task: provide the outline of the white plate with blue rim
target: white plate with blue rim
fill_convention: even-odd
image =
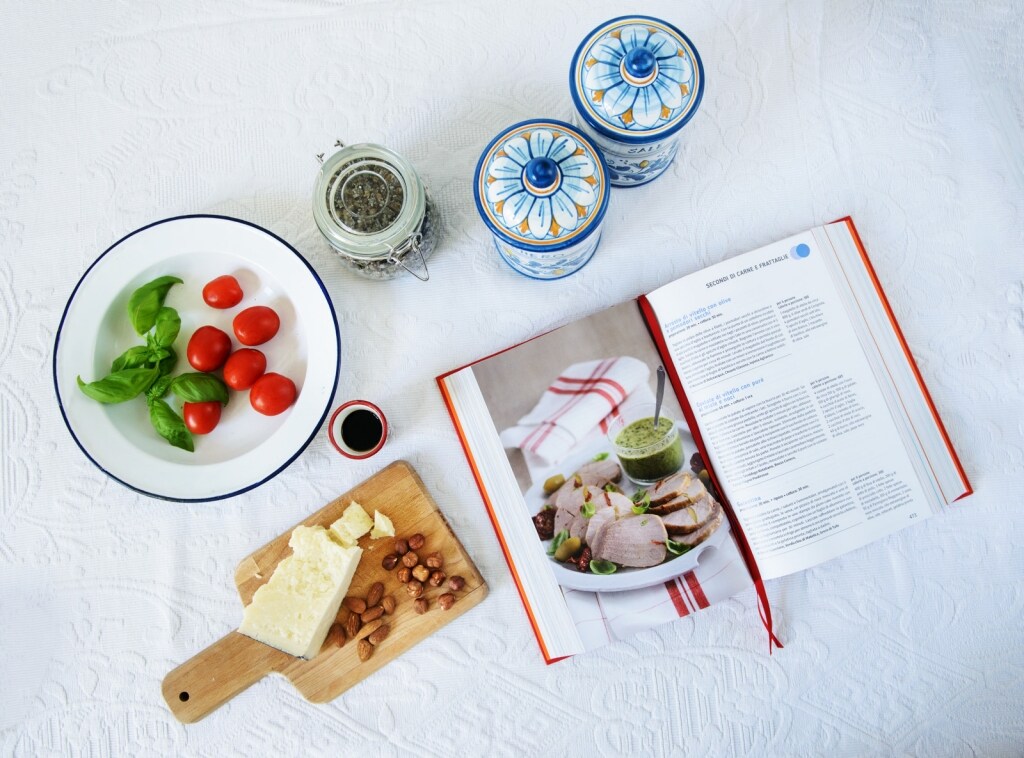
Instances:
[[[169,218],[138,229],[112,245],[85,272],[68,301],[54,341],[53,379],[62,415],[75,442],[95,465],[125,486],[152,497],[185,502],[211,501],[244,493],[274,477],[296,459],[314,437],[331,407],[339,373],[340,336],[333,305],[320,277],[296,249],[272,233],[252,223],[230,217],[200,214]],[[154,430],[144,397],[115,404],[101,404],[83,394],[76,381],[80,375],[86,383],[108,375],[113,360],[131,346],[145,343],[132,326],[126,307],[130,296],[139,286],[166,274],[184,281],[170,288],[164,304],[178,310],[182,325],[173,346],[179,357],[174,374],[194,371],[185,359],[188,339],[199,326],[210,324],[232,336],[232,350],[240,347],[232,331],[233,316],[250,305],[267,305],[281,317],[279,332],[258,348],[267,356],[267,371],[289,376],[299,390],[294,404],[278,416],[264,416],[251,408],[247,391],[231,392],[217,427],[210,434],[194,436],[194,452],[173,447]],[[245,295],[237,307],[221,310],[209,307],[201,297],[204,284],[226,273],[237,277]],[[180,415],[181,401],[170,394],[165,399]]]
[[[680,556],[667,555],[663,562],[647,568],[618,567],[613,574],[580,573],[573,565],[557,561],[549,554],[549,565],[558,584],[565,588],[591,592],[612,592],[633,590],[664,583],[699,566],[707,551],[718,548],[728,539],[730,529],[727,517],[720,527],[699,544]],[[543,483],[549,477],[561,474],[567,478],[584,465],[602,454],[615,460],[615,454],[607,440],[600,439],[573,453],[559,465],[538,473],[535,484],[523,494],[530,518],[542,509],[547,498],[543,490]],[[684,450],[684,460],[689,459],[687,452],[697,449],[689,430],[684,423],[677,423]],[[632,497],[640,488],[629,480],[623,471],[622,479],[616,484],[626,495]],[[552,547],[552,540],[540,540],[538,546],[548,552]]]

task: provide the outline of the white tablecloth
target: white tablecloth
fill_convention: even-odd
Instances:
[[[383,2],[294,1],[85,3],[8,0],[0,13],[0,476],[0,754],[55,754],[633,755],[641,753],[1011,755],[1024,746],[1024,510],[1021,506],[1024,459],[1024,178],[1022,12],[1019,3],[713,2],[585,3]],[[949,513],[827,565],[768,586],[786,649],[770,657],[752,593],[590,655],[545,667],[432,377],[440,372],[734,254],[849,213],[853,215],[978,494]],[[323,275],[339,314],[344,362],[337,400],[363,396],[383,406],[396,430],[384,453],[362,464],[334,454],[323,431],[288,471],[252,493],[214,504],[182,505],[146,499],[103,477],[74,445],[60,418],[49,374],[53,337],[65,301],[86,266],[116,238],[152,220],[193,211],[234,215],[263,225],[293,243]],[[177,724],[160,698],[163,674],[239,623],[240,609],[231,576],[239,558],[397,457],[417,466],[493,588],[487,602],[327,706],[310,706],[280,677],[263,681],[196,726]],[[567,69],[576,41],[599,22],[631,9],[662,16],[688,31],[703,57],[709,87],[672,170],[651,186],[615,192],[599,254],[582,273],[554,284],[518,277],[498,260],[473,206],[470,179],[481,148],[501,127],[528,117],[568,117]],[[410,277],[384,284],[357,280],[340,268],[314,227],[309,205],[317,155],[338,139],[387,143],[415,162],[438,201],[447,231],[426,285]]]

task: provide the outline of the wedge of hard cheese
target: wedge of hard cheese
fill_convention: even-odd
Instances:
[[[246,607],[239,632],[294,656],[311,659],[318,653],[337,614],[359,564],[362,551],[357,545],[343,545],[321,526],[297,526],[288,541],[293,553],[278,564],[269,581],[255,592],[252,602]]]

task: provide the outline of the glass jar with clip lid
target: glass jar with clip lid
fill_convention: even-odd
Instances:
[[[422,281],[429,280],[427,261],[436,246],[438,227],[435,209],[419,176],[407,160],[385,146],[367,143],[345,146],[339,141],[334,144],[339,150],[324,160],[323,154],[317,156],[322,165],[315,183],[313,206],[314,219],[320,231],[347,268],[364,277],[377,280],[392,279],[404,270]]]

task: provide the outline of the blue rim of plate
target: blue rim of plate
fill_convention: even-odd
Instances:
[[[611,187],[608,177],[609,170],[603,153],[589,136],[578,127],[559,119],[531,118],[505,127],[489,142],[482,152],[473,175],[473,191],[476,210],[491,233],[514,247],[534,253],[558,252],[581,243],[600,229],[610,201]],[[481,172],[488,154],[497,143],[519,128],[533,124],[541,124],[554,125],[565,130],[588,147],[600,165],[604,179],[602,190],[602,204],[593,220],[583,234],[557,243],[540,246],[526,243],[509,235],[489,221],[484,210],[479,188]]]
[[[243,494],[256,488],[277,476],[296,460],[317,435],[325,420],[333,403],[340,374],[341,354],[340,331],[334,306],[321,278],[302,254],[289,243],[271,231],[255,223],[234,217],[215,214],[185,214],[152,222],[127,234],[108,247],[85,271],[76,284],[63,310],[54,341],[52,377],[58,404],[64,423],[76,445],[93,465],[109,477],[129,489],[143,495],[171,502],[193,503],[217,501]],[[215,219],[234,222],[257,229],[281,243],[305,265],[322,291],[332,317],[338,352],[338,357],[332,389],[325,408],[311,435],[288,460],[267,476],[240,489],[224,494],[201,498],[178,498],[144,490],[120,479],[102,466],[92,457],[75,434],[64,408],[57,379],[57,359],[62,329],[69,309],[80,287],[94,267],[109,253],[126,240],[137,234],[155,226],[175,221],[196,218]]]
[[[670,138],[679,132],[694,116],[700,107],[705,87],[705,73],[701,58],[689,37],[674,25],[662,19],[645,15],[634,14],[615,17],[604,22],[588,32],[576,49],[571,60],[569,71],[569,89],[574,108],[587,125],[606,138],[622,144],[639,145],[662,141]],[[576,67],[584,45],[599,30],[630,19],[652,21],[669,27],[686,41],[694,55],[693,60],[696,64],[698,80],[698,88],[689,111],[681,120],[670,129],[655,135],[650,135],[639,131],[634,134],[624,134],[613,132],[591,117],[581,102],[576,82]]]

